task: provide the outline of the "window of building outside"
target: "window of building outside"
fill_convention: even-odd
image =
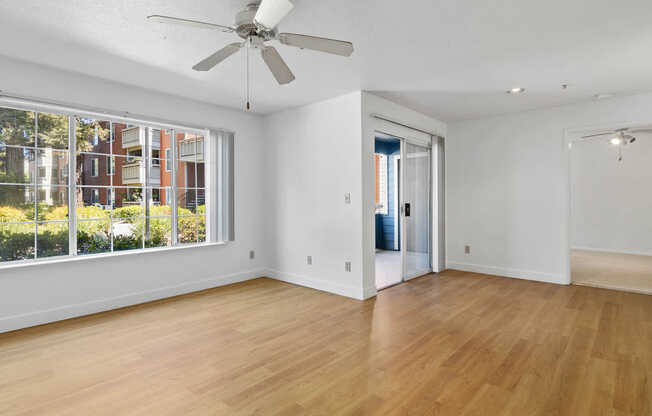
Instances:
[[[207,163],[210,155],[205,152],[205,134],[177,129],[155,128],[111,120],[80,117],[69,114],[53,114],[36,111],[10,108],[0,105],[0,263],[27,261],[60,256],[80,256],[220,241],[222,237],[212,230],[210,242],[207,217],[217,218],[217,203],[209,203],[211,212],[207,212]],[[165,167],[160,161],[161,154],[165,155]]]

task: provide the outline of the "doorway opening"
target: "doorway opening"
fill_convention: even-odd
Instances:
[[[652,203],[652,194],[646,191],[652,179],[652,170],[648,161],[652,158],[652,130],[648,126],[636,127],[627,126],[611,131],[607,129],[585,133],[583,137],[572,140],[570,149],[570,210],[571,214],[570,245],[570,266],[571,282],[575,284],[642,293],[652,294],[652,220],[650,214]]]
[[[375,258],[376,270],[376,286],[378,290],[394,285],[402,281],[402,267],[400,238],[401,228],[399,212],[400,178],[400,139],[380,133],[377,133],[375,140],[374,158],[375,182],[375,242],[376,254]]]
[[[416,277],[431,273],[432,246],[431,241],[432,222],[431,176],[432,170],[431,147],[412,143],[404,139],[376,131],[374,146],[375,194],[375,282],[378,291]]]

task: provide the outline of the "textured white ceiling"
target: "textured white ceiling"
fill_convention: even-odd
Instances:
[[[282,46],[278,48],[298,79],[287,86],[278,86],[260,59],[255,59],[253,99],[255,112],[266,113],[317,101],[358,89],[367,89],[436,118],[452,121],[589,100],[596,93],[628,94],[652,90],[652,24],[652,3],[648,0],[550,0],[546,1],[516,0],[416,0],[399,2],[394,0],[295,0],[295,8],[281,26],[280,30],[351,40],[356,50],[350,59]],[[192,65],[238,37],[231,34],[146,22],[148,14],[163,14],[228,24],[247,1],[233,0],[138,0],[0,0],[0,54],[20,59],[241,109],[243,90],[243,54],[236,55],[206,74],[191,71]],[[511,96],[503,92],[514,86],[525,86],[526,94]],[[562,92],[561,83],[571,84],[569,89]]]

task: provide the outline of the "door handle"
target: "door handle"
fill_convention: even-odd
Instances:
[[[408,217],[410,216],[410,203],[405,203],[405,216]]]

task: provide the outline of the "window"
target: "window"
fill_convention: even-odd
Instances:
[[[203,130],[154,128],[155,124],[140,126],[149,139],[123,150],[122,131],[126,129],[126,123],[106,119],[106,114],[97,119],[75,116],[71,110],[62,108],[60,114],[41,113],[39,103],[26,103],[20,107],[35,109],[30,111],[7,108],[0,97],[0,222],[0,263],[8,264],[15,261],[31,261],[49,257],[82,256],[93,254],[233,240],[232,212],[233,170],[233,134],[224,132],[211,133],[210,140]],[[170,175],[160,175],[160,169],[148,169],[164,151]],[[69,131],[74,133],[75,148],[69,148]],[[100,161],[106,161],[106,169],[100,169]],[[115,146],[105,144],[112,136]],[[216,154],[224,155],[218,160],[212,161]]]
[[[153,149],[152,152],[152,166],[155,166],[160,167],[160,150],[156,149]]]
[[[114,175],[115,171],[115,157],[114,157],[110,155],[106,157],[107,176],[108,175]]]
[[[142,149],[137,149],[135,150],[129,150],[127,153],[127,162],[133,162],[142,158]]]
[[[91,160],[91,176],[95,177],[99,176],[99,160],[98,158],[94,158],[92,159]]]
[[[387,156],[384,154],[375,153],[375,198],[376,214],[388,215],[388,197],[387,188],[388,184],[387,171]]]

